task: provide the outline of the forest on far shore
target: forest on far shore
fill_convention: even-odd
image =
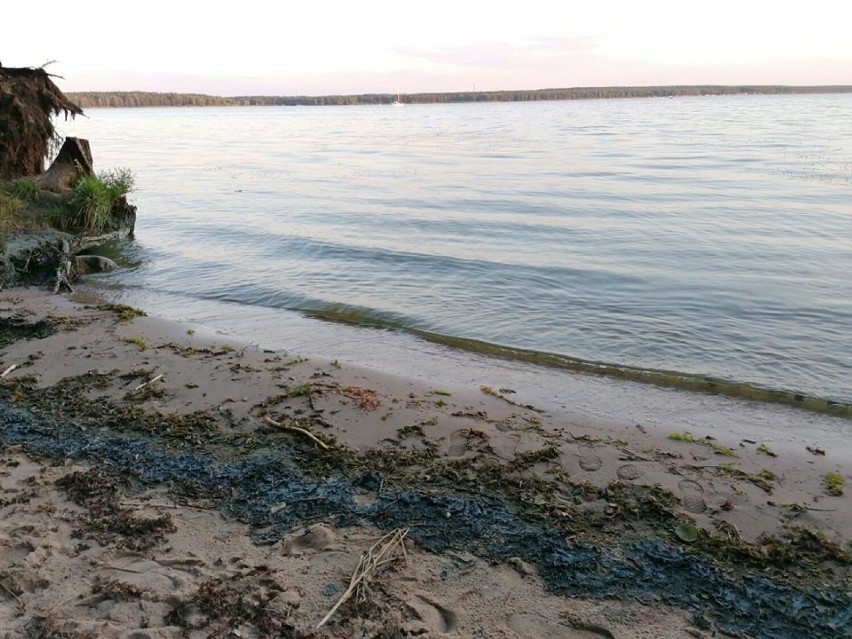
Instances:
[[[457,92],[403,94],[402,101],[411,104],[561,100],[599,99],[725,95],[844,93],[852,92],[852,86],[845,85],[823,86],[743,85],[730,86],[720,85],[685,85],[681,86],[620,87],[589,87],[554,89]],[[66,97],[82,108],[116,107],[203,106],[282,106],[379,105],[393,103],[396,94],[375,94],[308,96],[244,96],[224,97],[200,94],[144,92],[140,91],[109,92],[68,92]]]

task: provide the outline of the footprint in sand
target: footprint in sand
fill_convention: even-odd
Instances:
[[[456,431],[455,431],[450,435],[448,451],[448,455],[452,457],[461,457],[467,451],[467,439],[469,432],[467,429],[461,429]]]
[[[700,484],[692,480],[684,479],[679,482],[678,486],[681,492],[684,509],[689,512],[697,514],[704,513],[707,509],[707,505],[704,499],[704,489]]]
[[[643,475],[645,471],[637,465],[630,464],[626,464],[619,467],[616,472],[617,476],[624,481],[634,481]]]
[[[508,616],[506,623],[510,629],[525,639],[614,639],[613,635],[607,629],[597,627],[575,628],[567,626],[551,621],[540,615],[531,613],[517,613]]]
[[[433,601],[426,598],[421,595],[416,595],[413,600],[408,602],[408,606],[413,609],[422,622],[430,629],[434,632],[441,633],[452,633],[456,630],[458,623],[456,614]]]
[[[599,470],[602,466],[602,461],[592,446],[578,446],[579,458],[579,465],[582,470],[589,472],[593,472]]]

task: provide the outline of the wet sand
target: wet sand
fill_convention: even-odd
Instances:
[[[850,637],[849,532],[852,522],[849,492],[825,486],[828,472],[850,483],[852,421],[801,410],[493,362],[482,369],[475,358],[448,353],[444,363],[415,353],[383,372],[342,355],[322,357],[281,347],[286,338],[252,335],[250,343],[209,330],[108,308],[90,297],[75,301],[30,288],[0,294],[0,317],[5,321],[0,360],[3,372],[0,436],[0,636],[16,637],[349,636],[570,637],[711,637],[718,631],[753,637]],[[405,530],[403,545],[319,631],[316,627],[345,591],[361,557],[383,534]],[[795,615],[782,612],[801,600],[812,602]]]

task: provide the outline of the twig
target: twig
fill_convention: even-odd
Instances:
[[[72,273],[71,251],[69,241],[62,239],[62,250],[59,263],[56,270],[56,281],[53,293],[55,294],[59,293],[63,285],[73,294],[74,290],[70,283],[69,279]]]
[[[46,612],[44,616],[46,617],[51,615],[53,612],[80,597],[80,595],[78,594],[70,597],[66,599],[55,605]]]
[[[307,430],[302,428],[282,423],[275,420],[265,415],[262,419],[263,422],[281,429],[291,431],[297,432],[304,435],[310,439],[324,450],[329,450],[330,448],[327,444],[318,438],[313,434]]]
[[[816,512],[836,512],[837,508],[830,508],[828,509],[811,507],[801,504],[795,502],[791,503],[779,503],[772,501],[766,501],[767,505],[782,508],[787,508],[793,510],[804,510]]]
[[[159,374],[153,378],[135,387],[130,393],[135,393],[147,386],[163,378],[164,374]]]
[[[25,610],[25,607],[23,603],[16,593],[8,587],[0,580],[0,587],[14,598],[17,602],[21,610]]]
[[[625,456],[625,461],[654,461],[650,458],[631,451],[625,447],[617,447]]]
[[[128,500],[124,500],[124,504],[129,506],[143,508],[148,507],[181,510],[186,509],[209,513],[213,509],[207,509],[181,504],[170,504],[158,502],[148,502]]]
[[[383,566],[395,560],[394,557],[387,558],[397,547],[402,546],[404,556],[406,556],[403,541],[410,528],[397,528],[380,539],[362,556],[350,580],[349,586],[334,606],[319,623],[316,628],[318,629],[325,625],[341,605],[347,601],[354,594],[359,591],[367,580]]]
[[[19,367],[17,364],[13,364],[6,368],[0,375],[0,379],[5,378],[12,372],[18,368]]]

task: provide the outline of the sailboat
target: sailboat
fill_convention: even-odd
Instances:
[[[396,99],[392,102],[392,106],[397,107],[401,107],[405,105],[405,103],[401,101],[401,96],[398,88],[398,91]]]

